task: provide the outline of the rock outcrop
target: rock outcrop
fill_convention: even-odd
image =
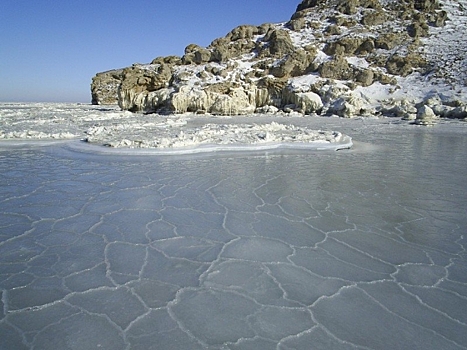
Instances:
[[[92,80],[92,104],[118,103],[122,109],[135,112],[206,113],[230,115],[279,110],[294,111],[304,114],[335,114],[346,117],[376,112],[369,107],[362,90],[376,84],[386,86],[387,91],[397,91],[399,78],[409,76],[439,73],[442,69],[423,50],[432,28],[444,26],[449,17],[438,0],[383,1],[375,0],[303,0],[288,22],[258,26],[244,25],[235,28],[224,37],[216,39],[207,47],[191,44],[187,46],[182,57],[172,56],[155,58],[150,64],[138,64],[122,69],[99,73]],[[414,115],[413,108],[407,108],[406,114]],[[455,114],[435,109],[446,116]],[[394,108],[378,109],[385,112]]]
[[[118,91],[123,79],[123,74],[122,76],[123,69],[116,69],[118,70],[113,70],[96,74],[96,76],[92,78],[91,91],[92,104],[98,105],[101,104],[118,104]]]

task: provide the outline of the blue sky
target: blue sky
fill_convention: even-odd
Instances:
[[[151,0],[115,1],[103,0],[2,0],[0,4],[0,102],[90,102],[90,85],[92,77],[98,72],[129,66],[134,63],[147,63],[157,56],[182,55],[185,47],[191,42],[206,47],[215,38],[223,36],[238,25],[288,21],[301,0],[176,0],[166,1]]]

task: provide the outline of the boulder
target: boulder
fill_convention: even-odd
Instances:
[[[132,89],[137,92],[146,91],[154,91],[159,89],[168,87],[172,76],[172,71],[170,66],[166,64],[142,65],[135,64],[136,65],[123,69],[122,78],[120,89],[124,90],[128,89]]]
[[[253,52],[258,47],[254,39],[255,35],[264,34],[272,26],[269,24],[258,26],[242,25],[235,28],[224,37],[218,38],[211,42],[211,43],[207,48],[210,52],[210,58],[206,61],[208,55],[205,51],[204,59],[200,58],[204,62],[210,62],[208,61],[224,63],[233,58],[239,57],[245,54]],[[203,52],[198,47],[195,51]],[[194,58],[192,62],[195,62]]]
[[[415,124],[420,125],[430,126],[434,124],[437,118],[434,112],[430,107],[426,105],[422,105],[422,106],[418,108],[415,121]]]
[[[404,99],[404,100],[401,101],[399,106],[396,106],[394,110],[395,116],[400,118],[404,120],[415,120],[416,118],[417,113],[417,109],[414,105],[414,104]]]
[[[410,36],[414,38],[417,38],[424,37],[428,36],[429,31],[429,27],[427,23],[425,22],[415,22],[408,26],[407,31]]]
[[[313,92],[288,92],[284,94],[285,96],[285,103],[290,105],[291,104],[295,105],[295,110],[303,114],[308,114],[315,113],[320,114],[323,108],[323,103],[320,96]]]
[[[321,96],[323,103],[327,105],[332,105],[336,100],[345,95],[348,95],[351,91],[349,87],[343,84],[336,84],[331,81],[333,80],[327,80],[311,85],[311,90]]]
[[[368,10],[364,12],[363,17],[361,21],[362,24],[366,26],[374,26],[382,24],[386,21],[386,16],[383,11],[372,10]]]
[[[280,78],[289,77],[293,77],[303,75],[309,72],[311,63],[313,62],[316,56],[316,49],[309,48],[309,52],[301,48],[300,48],[295,50],[288,55],[277,66],[270,68],[270,73],[276,77]]]
[[[265,105],[267,106],[258,107],[255,111],[255,113],[262,114],[275,114],[279,112],[279,110],[277,107],[269,105]]]
[[[336,6],[336,10],[346,15],[353,15],[357,13],[358,0],[349,0],[347,1],[339,1],[338,5]]]
[[[363,86],[369,86],[373,84],[375,76],[373,70],[369,69],[362,69],[357,71],[357,73],[355,77],[356,82],[360,83]]]
[[[438,0],[411,0],[415,9],[424,12],[432,12],[440,7],[439,6]]]
[[[455,107],[447,112],[445,117],[459,119],[463,119],[467,118],[467,106],[457,106],[459,107]]]
[[[292,41],[288,32],[284,30],[280,30],[273,28],[267,32],[263,39],[264,42],[267,42],[267,44],[262,51],[261,56],[266,56],[281,57],[290,53],[294,51],[295,47]]]
[[[259,33],[261,29],[256,26],[250,25],[242,25],[233,29],[226,37],[229,41],[235,41],[239,40],[246,39],[252,40],[254,36],[258,34]]]
[[[362,99],[352,94],[340,97],[334,103],[330,108],[328,112],[336,114],[341,117],[347,118],[351,118],[362,115],[364,111],[363,108],[364,104]]]
[[[334,24],[330,24],[332,25],[327,26],[324,31],[326,34],[333,35],[341,35],[342,33],[342,31],[339,25]]]
[[[181,57],[173,55],[171,56],[164,56],[158,57],[152,60],[151,63],[152,65],[159,64],[165,64],[170,66],[181,65],[182,63]]]
[[[194,53],[194,61],[196,64],[200,64],[209,62],[211,61],[212,53],[210,50],[202,48]]]
[[[323,51],[329,56],[338,55],[350,56],[366,54],[373,52],[375,47],[375,43],[372,38],[350,37],[342,37],[326,44]]]
[[[319,0],[303,0],[297,7],[296,12],[303,11],[303,10],[311,8],[317,6],[317,4],[321,1]]]
[[[302,17],[298,17],[300,18],[295,18],[290,20],[287,24],[287,27],[295,31],[299,31],[304,28],[306,27],[306,22],[304,18]]]
[[[432,109],[436,116],[440,117],[441,118],[457,118],[461,119],[464,117],[460,117],[454,116],[454,113],[455,107],[453,107],[445,105],[440,104],[440,105],[431,106]]]
[[[437,27],[444,27],[448,18],[447,13],[446,11],[442,10],[443,11],[439,11],[431,18],[432,20],[433,25]]]
[[[195,44],[189,44],[185,49],[185,53],[181,60],[182,60],[182,64],[188,65],[194,63],[198,64],[205,63],[211,61],[212,52],[209,50],[205,48],[199,46]]]
[[[414,69],[422,67],[426,65],[426,60],[416,53],[412,54],[405,56],[401,56],[396,54],[389,57],[386,63],[386,68],[388,73],[393,75],[397,75],[405,77],[406,76],[413,72]]]
[[[381,10],[381,5],[379,0],[337,0],[336,10],[346,15],[353,15],[357,13],[359,7],[373,9],[377,10]]]
[[[391,32],[389,33],[383,33],[378,36],[374,42],[376,48],[386,50],[391,50],[406,40],[405,34]]]
[[[354,78],[354,72],[345,58],[339,55],[332,60],[325,62],[319,67],[318,71],[321,77],[324,78],[343,80],[348,80]]]

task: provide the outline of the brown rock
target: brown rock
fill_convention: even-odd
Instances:
[[[340,35],[342,32],[339,26],[335,24],[333,24],[326,27],[325,32],[326,34],[333,35]]]
[[[338,55],[354,55],[357,50],[363,42],[363,39],[359,37],[343,37],[333,42],[326,44],[323,51],[329,56]]]
[[[268,43],[265,50],[261,53],[265,56],[269,56],[270,55],[276,57],[281,57],[289,53],[294,52],[295,48],[289,35],[287,31],[283,30],[270,29],[265,36],[263,40]]]
[[[91,88],[91,92],[92,104],[96,105],[107,104],[118,104],[118,90],[121,84],[123,77],[123,69],[113,70],[96,74],[96,76],[92,78]]]
[[[309,8],[316,7],[320,1],[318,0],[303,0],[297,7],[296,12],[302,11]]]
[[[366,38],[358,48],[356,51],[356,54],[361,55],[366,55],[374,51],[375,47],[375,44],[373,39],[371,38]]]
[[[229,61],[227,60],[231,58],[231,55],[227,45],[223,43],[220,43],[213,47],[212,56],[212,60],[215,62],[224,62]]]
[[[389,74],[404,76],[406,76],[412,72],[416,68],[422,67],[426,65],[426,61],[418,54],[410,54],[406,56],[393,55],[389,58],[386,64],[386,68]]]
[[[227,39],[231,40],[229,41],[234,41],[242,39],[252,39],[254,35],[258,34],[259,30],[258,27],[251,25],[242,25],[235,28],[227,35]]]
[[[171,66],[178,65],[182,64],[181,57],[177,56],[166,56],[164,57],[158,57],[154,59],[151,63],[152,64],[167,64]]]
[[[182,63],[186,65],[188,65],[194,63],[195,59],[195,52],[203,48],[196,44],[190,44],[185,48],[184,53],[185,53],[183,57],[182,58]]]
[[[341,80],[348,80],[354,78],[354,74],[353,70],[349,65],[347,61],[343,56],[337,56],[332,60],[324,63],[319,67],[318,71],[321,77],[324,78],[334,79]]]
[[[165,64],[155,65],[149,67],[145,66],[143,67],[136,65],[124,69],[122,74],[123,76],[120,89],[124,90],[131,89],[136,93],[153,91],[169,86],[169,82],[172,76],[172,72],[171,67]]]
[[[434,26],[438,27],[442,27],[445,26],[446,20],[448,19],[447,14],[447,12],[443,10],[444,11],[440,11],[435,14],[433,19],[432,21]]]
[[[440,7],[439,6],[438,0],[414,0],[414,8],[420,11],[427,12],[432,12]]]
[[[374,72],[370,69],[362,69],[364,70],[360,70],[356,75],[355,80],[361,84],[363,86],[369,86],[373,84],[374,80]]]
[[[384,33],[380,35],[379,35],[377,39],[375,41],[375,47],[380,49],[389,50],[393,49],[395,47],[401,43],[404,39],[404,34],[398,33]]]
[[[346,15],[352,15],[356,14],[357,10],[357,7],[359,4],[358,0],[350,0],[346,1],[340,1],[340,3],[336,6],[336,10]]]
[[[270,73],[278,78],[299,76],[308,73],[310,65],[316,56],[316,48],[314,52],[312,50],[306,51],[303,49],[297,49],[287,56],[278,66],[271,68]]]
[[[304,18],[302,17],[300,18],[292,19],[287,23],[287,27],[295,31],[298,31],[306,27],[306,22]]]
[[[194,55],[194,61],[196,64],[200,64],[210,62],[211,60],[212,53],[210,50],[202,48],[201,48],[195,52]]]
[[[409,35],[414,38],[425,37],[427,36],[429,32],[429,28],[427,24],[424,22],[415,22],[408,26],[407,30]]]
[[[369,10],[368,10],[364,12],[363,17],[361,21],[362,24],[366,26],[373,26],[383,24],[386,20],[386,16],[383,11]]]

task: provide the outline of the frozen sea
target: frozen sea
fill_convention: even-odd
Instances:
[[[289,122],[341,131],[354,139],[353,149],[337,151],[284,150],[165,156],[145,154],[119,154],[77,141],[44,142],[0,142],[0,349],[303,349],[467,349],[467,122],[445,120],[430,128],[420,127],[395,119],[297,118]]]

